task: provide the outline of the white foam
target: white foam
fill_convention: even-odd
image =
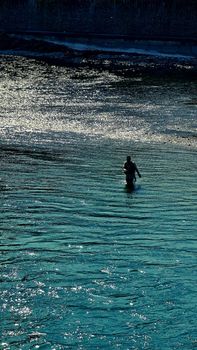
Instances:
[[[85,43],[73,42],[64,40],[60,40],[52,38],[46,38],[45,41],[59,45],[62,45],[78,51],[96,51],[111,52],[118,53],[137,54],[144,55],[170,58],[185,59],[192,59],[195,57],[191,55],[185,55],[176,53],[172,53],[162,52],[159,50],[147,48],[148,49],[141,47],[143,48],[134,47],[126,48],[128,47],[118,46],[117,47],[111,46],[97,45],[89,43]],[[166,45],[166,49],[167,51],[167,47]]]

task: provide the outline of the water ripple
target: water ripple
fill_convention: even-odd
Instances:
[[[177,124],[191,136],[194,126],[194,107],[187,104],[194,93],[194,87],[192,82],[146,80],[143,76],[139,81],[129,81],[108,73],[75,71],[61,67],[50,67],[40,63],[14,58],[5,64],[0,91],[2,95],[0,160],[1,166],[0,193],[1,208],[0,215],[0,275],[1,341],[0,346],[3,350],[56,349],[193,349],[196,344],[196,199],[196,149],[184,147],[191,141],[182,134],[178,134]],[[127,154],[134,155],[142,175],[132,192],[126,191],[122,166]],[[14,62],[18,65],[14,80],[12,76]]]

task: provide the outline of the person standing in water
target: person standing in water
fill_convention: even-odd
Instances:
[[[124,167],[123,167],[125,175],[126,175],[126,179],[127,185],[133,186],[135,181],[136,181],[136,172],[141,179],[141,175],[135,163],[131,161],[131,157],[129,156],[127,156],[127,160],[124,164]]]

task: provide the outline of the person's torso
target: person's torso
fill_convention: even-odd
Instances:
[[[129,173],[134,174],[135,174],[135,164],[132,162],[126,162],[125,164],[125,168]]]

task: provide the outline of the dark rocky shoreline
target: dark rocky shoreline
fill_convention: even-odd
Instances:
[[[173,57],[133,53],[127,53],[97,50],[75,50],[65,46],[36,39],[28,39],[16,37],[1,32],[0,37],[0,55],[15,55],[33,58],[44,61],[50,64],[78,67],[84,67],[100,69],[106,69],[120,75],[131,76],[139,75],[143,74],[159,76],[170,76],[190,78],[197,78],[197,58],[175,56]]]

